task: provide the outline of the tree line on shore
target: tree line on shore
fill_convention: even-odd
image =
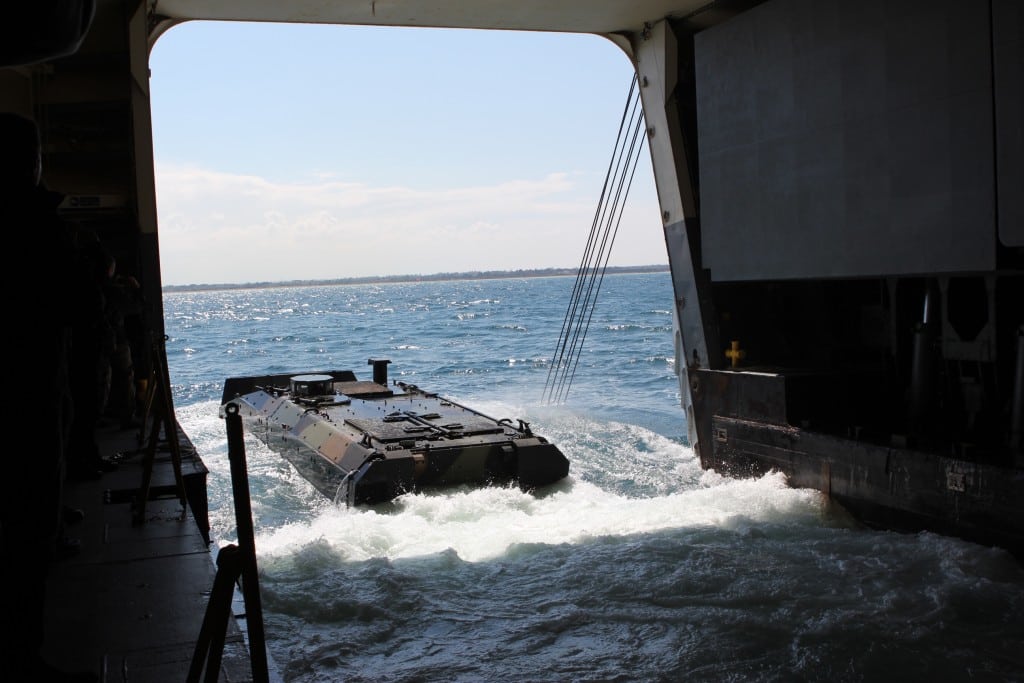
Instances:
[[[543,269],[520,269],[516,270],[453,272],[429,274],[370,276],[332,279],[298,280],[271,282],[258,282],[230,284],[210,284],[170,285],[162,287],[164,292],[185,292],[215,290],[256,289],[275,287],[296,287],[359,284],[383,284],[438,281],[540,277],[575,276],[580,270],[575,268],[545,268]],[[606,274],[618,274],[668,272],[669,268],[668,264],[657,264],[638,266],[609,266],[603,269]]]

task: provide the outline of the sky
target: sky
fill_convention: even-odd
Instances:
[[[633,76],[632,64],[618,46],[597,35],[256,23],[190,22],[172,28],[159,39],[151,51],[151,95],[162,279],[164,285],[214,284],[544,268],[578,268],[594,223]],[[668,264],[649,154],[644,145],[608,263],[617,266]]]

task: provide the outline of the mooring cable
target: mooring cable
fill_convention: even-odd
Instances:
[[[623,112],[613,152],[571,296],[563,321],[558,343],[550,365],[542,399],[550,403],[563,402],[566,398],[577,368],[584,341],[592,319],[597,295],[606,272],[611,251],[621,223],[624,204],[633,180],[645,138],[640,136],[644,120],[638,87],[638,77],[634,75]]]
[[[620,121],[619,129],[598,202],[598,207],[595,212],[585,250],[579,266],[576,279],[559,335],[560,341],[549,369],[545,387],[545,393],[550,401],[549,387],[553,389],[553,373],[559,368],[563,366],[571,321],[575,320],[580,293],[582,289],[587,265],[589,261],[609,185],[629,111],[629,104],[632,100],[639,79],[634,75]]]
[[[587,319],[581,335],[577,351],[574,355],[571,369],[564,387],[560,395],[560,400],[567,398],[570,389],[578,366],[583,341],[587,335],[596,305],[598,295],[606,273],[612,246],[616,238],[621,221],[624,204],[617,204],[616,208],[618,212],[607,248],[604,252],[604,261],[601,266],[600,275],[596,282],[596,286],[593,293],[592,302],[587,309]],[[633,157],[629,178],[623,198],[627,195],[631,186],[639,156]],[[641,120],[634,132],[634,140],[639,135]],[[608,227],[611,229],[611,222]]]

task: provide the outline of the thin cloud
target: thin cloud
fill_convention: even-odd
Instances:
[[[497,184],[426,191],[400,186],[374,187],[366,184],[314,178],[301,182],[277,182],[251,174],[234,174],[193,166],[157,165],[159,225],[164,284],[249,282],[276,279],[269,275],[253,277],[253,273],[295,272],[294,277],[277,279],[326,279],[375,275],[427,273],[460,270],[505,270],[523,267],[560,267],[577,262],[591,225],[596,199],[569,174],[555,172],[537,180],[513,180]]]

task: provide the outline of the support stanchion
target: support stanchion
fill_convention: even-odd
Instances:
[[[162,428],[170,450],[177,494],[184,514],[187,508],[187,499],[182,470],[182,460],[176,420],[174,415],[168,369],[162,343],[155,343],[151,352],[153,365],[152,378],[141,429],[144,430],[152,412],[152,423],[148,443],[143,462],[143,476],[135,506],[134,519],[136,524],[145,522],[146,505],[149,498],[152,475],[160,433]]]
[[[269,679],[261,599],[259,588],[248,478],[241,417],[235,404],[225,406],[225,416],[235,509],[238,544],[225,546],[218,554],[215,581],[189,671],[188,683],[197,683],[204,670],[206,683],[217,683],[235,582],[240,578],[245,609],[253,683],[267,683]]]

